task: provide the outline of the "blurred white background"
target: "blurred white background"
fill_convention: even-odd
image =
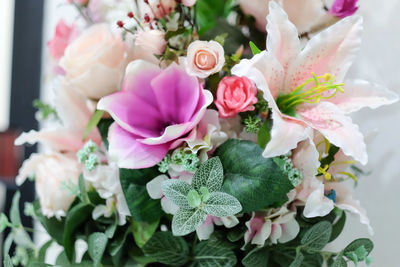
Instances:
[[[365,171],[372,171],[369,176],[362,178],[356,191],[356,196],[367,211],[375,232],[373,237],[375,248],[372,255],[373,259],[372,267],[398,266],[398,252],[400,248],[400,230],[399,226],[400,218],[399,206],[400,186],[400,140],[399,136],[400,124],[400,103],[375,110],[363,110],[354,116],[355,122],[359,124],[362,131],[367,135],[377,130],[377,135],[369,145],[370,163],[365,167]],[[400,77],[398,63],[400,59],[400,17],[397,12],[400,8],[400,1],[396,0],[379,1],[375,0],[362,0],[359,12],[364,18],[364,31],[362,47],[358,58],[348,76],[352,78],[361,78],[385,85],[392,90],[400,94]],[[0,130],[4,128],[8,115],[8,104],[9,92],[8,88],[10,67],[7,62],[10,62],[11,27],[12,18],[7,10],[11,8],[12,0],[0,0]],[[45,5],[44,38],[43,45],[52,37],[57,20],[62,17],[71,22],[76,14],[73,10],[61,5],[66,0],[47,0]],[[333,249],[342,247],[352,240],[359,237],[368,237],[367,228],[358,223],[358,218],[350,217],[346,225],[344,233],[333,245]],[[46,98],[51,87],[46,81],[46,66],[43,66],[43,77],[42,96]],[[43,60],[48,56],[45,45],[44,47]]]

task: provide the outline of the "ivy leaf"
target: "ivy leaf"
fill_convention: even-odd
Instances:
[[[329,241],[331,235],[332,229],[332,224],[326,221],[321,221],[313,226],[308,230],[307,231],[302,238],[301,241],[302,246],[307,252],[312,253],[321,251]]]
[[[135,241],[136,245],[140,248],[142,248],[146,242],[150,239],[157,229],[157,228],[159,224],[159,219],[155,221],[150,223],[144,222],[139,222],[134,220],[132,223],[132,231]]]
[[[181,208],[186,209],[192,209],[192,208],[189,203],[187,197],[190,191],[193,189],[192,186],[185,182],[181,180],[174,179],[170,179],[163,182],[161,187],[163,192],[165,196],[175,204]]]
[[[188,260],[189,250],[187,243],[182,237],[173,236],[170,232],[156,232],[150,239],[143,247],[142,249],[145,255],[148,257],[156,259],[158,262],[169,265],[176,266],[181,266],[185,264]]]
[[[156,168],[149,168],[147,169],[134,170],[130,169],[120,169],[120,181],[123,192],[130,212],[133,219],[138,221],[142,221],[151,222],[156,220],[160,218],[163,213],[161,207],[160,200],[151,199],[146,189],[146,183],[153,179],[155,177],[159,175],[159,173]]]
[[[300,252],[299,251],[296,255],[296,256],[294,260],[290,265],[289,267],[300,267],[304,259],[304,255]]]
[[[201,209],[193,210],[179,209],[177,213],[174,216],[172,222],[172,231],[175,236],[183,236],[195,231],[201,224],[203,224],[207,217],[207,213]]]
[[[235,255],[231,248],[225,247],[221,245],[216,246],[212,243],[208,241],[203,241],[196,246],[194,250],[194,262],[192,266],[201,267],[211,266],[216,267],[220,267],[235,266],[237,262],[236,256]]]
[[[225,179],[223,184],[222,191],[236,198],[241,204],[243,209],[242,212],[245,213],[262,209],[267,208],[280,206],[288,200],[287,194],[293,187],[287,176],[272,159],[267,159],[262,156],[263,149],[253,142],[249,141],[234,139],[230,139],[219,147],[213,155],[219,156],[222,163],[225,175]]]
[[[245,267],[267,267],[269,258],[269,252],[267,248],[263,247],[257,247],[251,251],[243,258],[242,263]]]
[[[88,239],[88,252],[94,263],[94,266],[99,266],[100,263],[107,245],[108,240],[106,235],[104,233],[96,232],[90,235]]]
[[[242,210],[242,207],[239,201],[234,197],[222,192],[215,192],[211,193],[209,198],[205,204],[204,207],[205,212],[208,214],[218,217],[222,217],[234,215],[238,213]]]
[[[192,184],[194,188],[198,191],[204,186],[208,189],[210,193],[215,191],[219,191],[222,186],[224,177],[223,172],[223,168],[220,159],[217,157],[213,157],[208,160],[201,165],[194,175]]]

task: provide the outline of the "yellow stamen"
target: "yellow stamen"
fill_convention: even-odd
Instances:
[[[343,87],[344,83],[334,84],[335,76],[328,73],[318,76],[311,72],[312,78],[307,79],[304,83],[300,85],[296,88],[290,93],[286,95],[282,95],[278,97],[277,102],[280,109],[284,111],[292,108],[300,104],[305,103],[315,104],[320,102],[321,100],[333,98],[338,92],[344,93]],[[304,90],[306,86],[313,83],[315,85],[309,89]]]
[[[319,174],[324,176],[327,181],[330,181],[332,178],[331,174],[328,172],[326,171],[329,169],[329,165],[325,165],[323,168],[321,167],[318,168],[318,172]]]
[[[338,172],[338,174],[341,174],[347,176],[352,179],[356,182],[357,182],[357,178],[354,174],[347,172]]]

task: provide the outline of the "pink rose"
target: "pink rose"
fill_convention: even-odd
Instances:
[[[95,100],[119,90],[126,64],[126,57],[125,46],[121,36],[112,32],[107,24],[95,24],[86,30],[74,41],[66,48],[64,56],[60,59],[60,66],[64,69],[66,74],[65,78],[67,83],[78,90],[84,96]]]
[[[219,116],[222,118],[227,118],[234,117],[237,113],[242,112],[255,110],[253,104],[257,103],[258,100],[256,96],[257,94],[257,89],[254,83],[247,78],[243,77],[231,76],[233,77],[224,77],[220,82],[218,86],[217,93],[217,99],[215,102],[219,112]]]
[[[187,57],[183,60],[183,64],[189,74],[196,76],[200,78],[205,78],[212,74],[219,72],[225,64],[224,51],[223,47],[217,42],[213,41],[200,41],[198,40],[191,43],[188,48]]]
[[[59,60],[64,54],[64,52],[66,48],[74,39],[78,37],[79,33],[75,25],[73,24],[69,26],[65,24],[64,20],[61,19],[57,24],[54,36],[53,37],[48,43],[49,50],[50,54],[54,59]]]
[[[195,5],[197,0],[182,0],[182,4],[188,7],[190,7],[194,5]]]
[[[150,31],[139,32],[136,37],[133,55],[133,58],[138,59],[142,59],[156,64],[160,61],[154,55],[161,55],[164,53],[167,43],[165,39],[165,33],[159,30],[148,30]]]

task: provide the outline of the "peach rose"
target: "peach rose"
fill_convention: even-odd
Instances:
[[[77,185],[82,168],[75,158],[77,157],[73,154],[69,155],[57,153],[50,154],[32,154],[30,158],[24,162],[16,179],[18,185],[22,184],[27,177],[34,176],[35,180],[36,193],[37,193],[41,207],[42,213],[49,218],[54,216],[60,219],[60,217],[65,216],[67,210],[75,198],[67,189],[62,187],[66,183],[70,183]]]
[[[121,36],[113,33],[107,24],[95,24],[86,30],[74,41],[66,48],[64,56],[60,59],[60,65],[64,70],[66,74],[66,82],[77,89],[84,96],[95,100],[112,93],[118,90],[123,77],[124,70],[126,65],[126,59],[125,46]]]
[[[257,89],[254,83],[247,78],[243,77],[232,76],[230,77],[224,77],[220,82],[218,86],[217,93],[217,99],[215,102],[219,112],[219,116],[222,118],[229,118],[233,117],[240,112],[250,111],[254,110],[253,104],[257,103]]]
[[[225,64],[224,51],[223,47],[217,42],[213,41],[200,41],[198,40],[191,43],[188,48],[187,57],[184,59],[182,59],[187,72],[192,75],[196,76],[200,78],[205,78],[212,74],[219,72]]]
[[[141,59],[157,64],[160,62],[154,55],[161,55],[164,53],[167,43],[165,39],[165,33],[159,30],[148,30],[150,31],[139,32],[136,37],[133,54],[133,59]]]

